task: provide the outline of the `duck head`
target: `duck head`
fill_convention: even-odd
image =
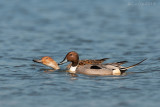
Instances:
[[[74,73],[78,65],[79,61],[79,56],[77,52],[73,51],[72,51],[68,53],[65,57],[63,61],[62,61],[57,65],[61,65],[68,62],[71,62],[72,64],[69,70],[70,72],[71,70],[73,74]]]
[[[63,60],[64,61],[62,61],[58,64],[61,65],[68,62],[72,62],[72,66],[77,66],[79,61],[79,56],[77,52],[72,51],[68,53]]]
[[[60,68],[56,62],[57,61],[54,61],[51,57],[47,56],[45,56],[40,59],[35,59],[32,61],[39,63],[41,63],[47,66],[51,67],[56,70],[60,69]]]

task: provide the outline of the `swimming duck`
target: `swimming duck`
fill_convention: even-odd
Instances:
[[[40,59],[33,59],[34,62],[41,63],[54,69],[55,70],[61,69],[60,68],[57,63],[57,62],[52,59],[52,58],[48,56],[45,56]],[[87,59],[85,60],[81,60],[79,61],[79,65],[76,67],[84,66],[82,65],[89,64],[100,64],[104,62],[106,60],[110,58],[102,58],[104,59],[91,60]],[[70,68],[71,64],[69,64],[68,63],[67,68]]]
[[[33,59],[34,62],[41,63],[54,69],[55,70],[61,69],[60,68],[56,62],[57,61],[54,61],[51,57],[47,56],[45,56],[40,59]]]
[[[86,64],[82,66],[79,66],[79,56],[77,52],[71,51],[73,52],[69,52],[65,57],[64,60],[59,63],[59,65],[63,64],[67,62],[71,62],[72,63],[70,69],[69,67],[69,72],[72,73],[77,73],[89,75],[102,75],[100,76],[109,75],[120,75],[122,74],[128,69],[138,65],[147,59],[145,59],[136,64],[132,65],[128,67],[126,67],[120,66],[123,64],[127,62],[127,61],[116,62],[114,63],[98,64]]]

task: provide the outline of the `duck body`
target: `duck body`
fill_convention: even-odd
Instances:
[[[120,75],[121,73],[118,67],[117,67],[110,65],[105,65],[105,66],[101,64],[97,64],[99,65],[87,65],[81,66],[76,69],[76,73],[80,74],[91,75],[103,76],[108,75]]]

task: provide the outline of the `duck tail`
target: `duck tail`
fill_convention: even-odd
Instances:
[[[129,69],[134,67],[140,64],[148,58],[146,58],[141,61],[135,64],[128,67],[125,67],[125,69]]]

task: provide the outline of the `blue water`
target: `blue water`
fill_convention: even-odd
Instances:
[[[159,12],[160,8],[160,2],[157,0],[139,0],[135,1],[129,0],[67,0],[0,0],[0,107],[76,107],[81,107],[85,106],[96,107],[116,107],[159,107],[160,91],[160,64],[160,16]],[[67,72],[44,72],[45,69],[51,69],[43,65],[32,62],[32,59],[39,58],[43,56],[51,56],[55,61],[60,62],[68,51],[76,51],[80,54],[80,59],[86,59],[111,58],[105,63],[127,60],[129,62],[123,66],[128,66],[138,62],[145,58],[149,58],[140,65],[127,71],[127,75],[121,76],[113,76],[95,77],[83,75],[78,75],[78,77],[71,77]],[[62,70],[65,69],[65,65],[61,66]]]

